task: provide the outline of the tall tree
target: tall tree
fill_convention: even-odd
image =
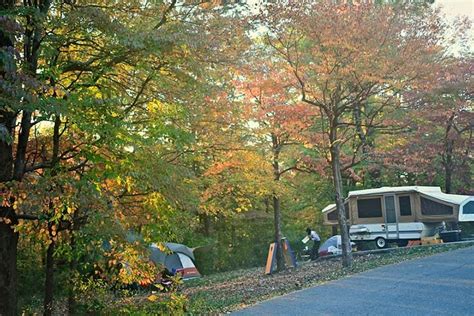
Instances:
[[[363,135],[375,127],[381,127],[380,113],[401,105],[400,92],[411,87],[429,74],[434,55],[439,51],[440,28],[441,22],[434,11],[423,5],[400,4],[392,5],[379,5],[371,3],[342,4],[334,1],[304,1],[287,3],[279,2],[268,6],[267,10],[262,13],[262,19],[268,29],[267,42],[287,64],[288,73],[294,77],[303,102],[315,107],[320,113],[320,125],[324,138],[324,147],[328,150],[335,192],[335,198],[343,246],[343,264],[347,267],[351,266],[352,260],[350,243],[344,207],[344,193],[343,189],[341,157],[348,146],[352,154],[351,165],[361,160],[360,154],[366,139]],[[346,146],[354,142],[358,145]],[[370,106],[362,107],[369,102]]]
[[[17,193],[26,176],[51,178],[51,187],[55,186],[53,178],[69,175],[74,179],[78,170],[99,167],[112,156],[119,156],[134,145],[171,141],[177,137],[169,123],[173,119],[148,109],[168,105],[180,108],[187,102],[186,97],[195,85],[200,69],[190,62],[191,50],[197,52],[200,48],[189,40],[198,30],[176,19],[176,1],[150,3],[124,2],[119,4],[105,1],[98,5],[85,1],[66,2],[45,0],[30,2],[2,1],[1,38],[1,58],[0,159],[0,183],[3,196],[0,218],[0,296],[0,314],[15,315],[17,302],[16,291],[17,225],[28,219],[45,219],[50,222],[51,238],[55,221],[61,221],[66,211],[51,204],[51,211],[46,208],[39,212],[31,210],[24,214],[16,209],[22,202]],[[52,261],[48,260],[48,274],[46,286],[45,314],[51,313],[52,273]],[[54,241],[48,254],[54,253]],[[180,14],[188,13],[184,10]]]
[[[257,148],[268,162],[271,167],[270,175],[273,182],[270,199],[273,205],[274,229],[274,240],[277,244],[276,256],[277,260],[277,270],[283,270],[285,266],[281,242],[283,237],[282,226],[282,215],[281,204],[285,188],[283,177],[288,173],[305,170],[301,149],[304,142],[303,132],[310,125],[312,113],[309,106],[299,101],[291,89],[292,85],[285,73],[273,68],[271,63],[254,54],[254,58],[247,67],[241,69],[239,86],[246,99],[244,119],[248,121],[253,146]],[[261,50],[260,54],[265,54],[265,48],[258,49],[254,47],[253,50]]]
[[[472,150],[473,116],[471,103],[472,95],[472,63],[469,57],[462,56],[458,57],[447,57],[439,68],[433,81],[429,86],[422,86],[415,90],[405,93],[404,97],[410,105],[403,116],[395,119],[406,127],[406,133],[400,134],[396,143],[391,146],[381,148],[379,155],[383,156],[387,167],[404,175],[412,174],[416,178],[420,178],[432,183],[444,184],[444,188],[447,193],[470,190],[471,164],[470,154]]]

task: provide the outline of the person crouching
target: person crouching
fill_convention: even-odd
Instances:
[[[319,256],[319,252],[318,252],[320,244],[320,238],[318,234],[313,230],[311,228],[307,228],[306,231],[309,237],[313,242],[313,247],[312,247],[310,256],[311,260],[316,260]]]

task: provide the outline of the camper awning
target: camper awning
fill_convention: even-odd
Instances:
[[[322,210],[322,213],[326,213],[332,211],[336,209],[336,204],[331,204],[327,206]]]
[[[336,204],[331,204],[327,206],[322,210],[322,213],[326,213],[336,210]],[[344,202],[345,205],[348,201],[348,199],[345,199]]]

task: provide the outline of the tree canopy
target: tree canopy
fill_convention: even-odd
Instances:
[[[351,253],[343,200],[350,189],[407,184],[440,185],[448,192],[472,193],[472,41],[469,37],[470,21],[466,19],[451,23],[443,19],[439,10],[424,2],[416,3],[372,1],[273,1],[255,6],[237,1],[122,1],[56,0],[12,1],[0,2],[0,315],[15,315],[21,312],[53,314],[60,304],[69,314],[111,312],[115,305],[105,303],[120,290],[138,284],[144,286],[156,282],[164,267],[150,263],[150,243],[181,242],[196,248],[196,262],[205,273],[264,264],[269,243],[286,237],[297,251],[306,226],[314,227],[324,238],[332,235],[328,227],[322,227],[321,208],[334,201],[337,205],[340,230],[344,244],[344,265],[351,266]],[[163,312],[176,308],[184,298],[174,292]],[[278,247],[278,268],[284,270],[282,250]]]

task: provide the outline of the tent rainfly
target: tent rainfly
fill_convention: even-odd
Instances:
[[[162,244],[167,248],[168,248],[169,252],[160,250],[157,244],[151,244],[149,248],[151,253],[150,258],[155,264],[160,265],[164,265],[168,272],[174,275],[179,273],[184,279],[188,279],[201,276],[194,263],[195,258],[192,249],[184,245],[175,243],[169,243],[167,242]]]

